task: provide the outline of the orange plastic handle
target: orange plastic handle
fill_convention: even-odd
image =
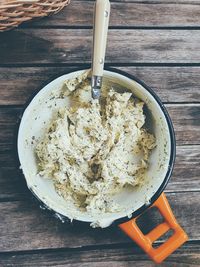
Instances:
[[[179,247],[188,240],[188,236],[177,222],[170,207],[166,197],[163,192],[161,195],[154,203],[151,207],[157,207],[162,215],[164,217],[165,221],[157,226],[152,230],[148,234],[144,235],[139,228],[136,223],[136,221],[139,216],[126,222],[119,225],[122,231],[123,231],[143,249],[156,263],[160,263],[172,253]],[[170,229],[172,229],[174,233],[171,237],[157,248],[152,247],[153,242],[163,235]]]

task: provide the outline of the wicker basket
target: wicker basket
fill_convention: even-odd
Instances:
[[[12,28],[17,26],[23,22],[30,20],[34,18],[37,18],[50,15],[59,11],[71,1],[69,0],[0,0],[0,31],[4,31]]]

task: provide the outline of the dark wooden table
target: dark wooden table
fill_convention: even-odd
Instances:
[[[46,211],[41,210],[38,205],[32,200],[21,174],[16,166],[14,146],[16,124],[26,101],[52,79],[71,70],[75,67],[80,67],[91,61],[92,27],[92,17],[93,1],[72,1],[71,5],[55,16],[26,24],[15,30],[0,34],[0,252],[0,266],[81,266],[85,267],[104,266],[120,267],[125,266],[156,266],[137,246],[116,227],[105,229],[91,229],[83,224],[74,226],[63,224]],[[189,235],[189,241],[166,260],[163,266],[200,266],[200,110],[200,0],[135,0],[123,1],[118,0],[111,3],[111,14],[106,61],[108,66],[114,66],[133,74],[140,78],[155,90],[165,104],[172,118],[176,132],[177,144],[177,155],[176,164],[172,178],[165,192],[178,220]],[[158,218],[150,214],[146,216],[146,227]]]

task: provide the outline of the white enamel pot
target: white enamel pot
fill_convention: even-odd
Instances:
[[[44,87],[32,100],[24,111],[19,128],[17,145],[18,147],[18,154],[22,170],[26,180],[28,188],[47,208],[51,210],[60,218],[64,220],[66,218],[87,222],[98,225],[105,228],[114,222],[140,246],[156,262],[161,262],[169,255],[187,240],[187,235],[178,224],[171,210],[163,191],[169,180],[172,172],[175,158],[175,136],[171,120],[165,108],[155,92],[135,77],[124,72],[114,69],[109,69],[104,71],[104,83],[108,85],[113,85],[120,90],[125,89],[132,92],[134,96],[142,100],[145,104],[146,126],[156,137],[156,147],[151,154],[149,167],[143,186],[129,191],[125,190],[115,197],[115,201],[119,202],[123,206],[127,208],[122,212],[100,214],[94,215],[78,210],[73,204],[68,202],[58,195],[55,190],[51,180],[40,177],[37,173],[37,164],[35,154],[35,144],[43,135],[56,110],[60,107],[69,106],[69,101],[67,97],[64,99],[52,99],[52,93],[61,90],[64,81],[68,79],[74,78],[87,70],[79,70],[62,76],[54,80]],[[164,222],[159,225],[146,235],[144,235],[137,225],[135,220],[147,209],[156,206],[164,218]],[[158,248],[152,248],[153,242],[170,229],[174,231],[172,236]]]

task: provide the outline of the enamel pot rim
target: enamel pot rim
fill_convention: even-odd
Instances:
[[[169,129],[170,141],[170,150],[169,167],[166,173],[165,177],[163,181],[158,189],[149,201],[148,204],[146,203],[138,209],[133,212],[131,218],[135,218],[146,210],[156,201],[164,190],[169,181],[170,178],[172,173],[175,161],[176,151],[176,143],[175,134],[172,122],[170,117],[167,111],[162,102],[155,92],[151,88],[138,78],[133,75],[115,68],[109,67],[105,67],[105,70],[112,72],[117,73],[137,82],[139,84],[152,95],[155,100],[156,101],[165,117]],[[70,220],[68,217],[61,214],[48,207],[33,191],[29,188],[32,194],[37,200],[42,208],[51,211],[54,217],[58,218],[63,222],[69,222]],[[127,216],[115,220],[112,224],[120,224],[125,222],[129,220],[128,219]],[[75,71],[78,71],[90,68],[90,66],[86,65],[80,68],[71,69],[70,71],[64,74],[68,74]],[[17,148],[18,131],[21,119],[20,120],[18,124],[16,138],[15,142],[16,146],[17,162],[20,165],[19,160]],[[36,93],[29,99],[25,105],[24,110],[23,108],[22,117],[26,108],[37,93]],[[83,223],[82,221],[75,219],[73,220],[79,222]],[[88,224],[90,222],[84,222]]]

